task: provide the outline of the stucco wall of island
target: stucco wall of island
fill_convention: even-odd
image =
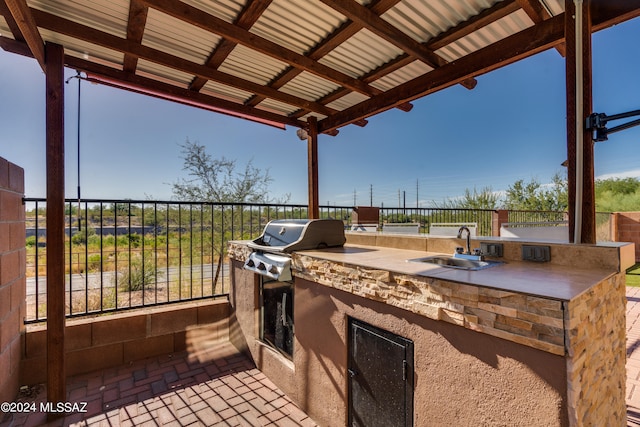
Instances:
[[[232,307],[231,338],[236,346],[250,354],[258,367],[322,426],[345,426],[349,417],[348,332],[350,318],[362,321],[412,341],[414,354],[412,370],[412,422],[416,425],[480,425],[541,426],[626,425],[625,384],[625,303],[624,270],[633,263],[633,244],[574,245],[485,238],[480,240],[503,243],[504,266],[471,272],[405,261],[412,258],[438,253],[451,254],[461,240],[449,238],[348,234],[346,247],[293,253],[295,338],[293,355],[290,359],[259,340],[259,276],[242,269],[242,263],[250,251],[244,242],[232,242],[229,247],[232,271]],[[544,264],[521,261],[522,244],[543,244],[551,247],[551,261]]]

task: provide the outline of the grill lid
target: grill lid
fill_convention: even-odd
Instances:
[[[344,245],[346,240],[344,232],[344,225],[341,220],[329,219],[295,219],[293,220],[272,220],[266,225],[262,235],[256,239],[248,243],[249,247],[255,250],[270,252],[281,252],[288,253],[297,250],[316,249]]]

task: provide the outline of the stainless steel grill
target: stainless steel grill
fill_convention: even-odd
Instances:
[[[266,225],[262,235],[247,245],[254,250],[245,262],[244,268],[275,280],[288,281],[292,279],[290,253],[297,250],[305,250],[341,246],[345,243],[344,225],[342,221],[329,219],[314,220],[301,219],[297,220],[273,220]]]

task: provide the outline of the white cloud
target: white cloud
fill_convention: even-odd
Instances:
[[[600,175],[595,178],[598,180],[610,179],[633,178],[640,178],[640,169],[633,169],[635,170],[605,174]]]

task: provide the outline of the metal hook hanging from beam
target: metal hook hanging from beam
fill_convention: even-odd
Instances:
[[[617,120],[636,116],[640,116],[640,110],[634,110],[632,111],[609,116],[604,113],[592,113],[586,120],[586,129],[593,132],[593,139],[595,142],[599,142],[608,140],[608,135],[616,132],[640,125],[640,119],[638,119],[610,128],[606,126],[609,121]]]

